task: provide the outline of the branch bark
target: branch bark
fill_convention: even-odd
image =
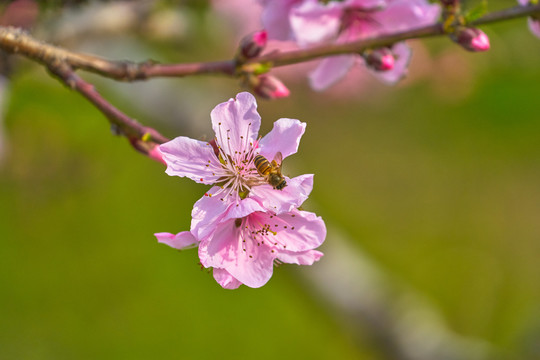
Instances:
[[[107,101],[95,90],[94,86],[86,82],[74,72],[78,69],[83,70],[121,81],[143,80],[155,77],[180,77],[201,74],[217,74],[238,77],[257,64],[268,64],[272,67],[285,66],[328,56],[351,53],[357,53],[367,49],[391,45],[397,42],[409,39],[431,37],[445,34],[442,24],[438,24],[343,44],[331,44],[284,52],[277,51],[240,62],[236,59],[211,62],[168,64],[159,64],[153,61],[140,62],[108,60],[94,55],[77,53],[37,40],[20,28],[0,26],[0,49],[8,53],[19,54],[43,65],[64,83],[81,94],[102,112],[119,131],[128,138],[133,147],[156,160],[161,161],[159,153],[156,149],[156,145],[169,140],[152,128],[142,125],[119,110]],[[525,16],[540,15],[540,4],[527,6],[518,6],[491,13],[470,23],[471,26],[482,25]]]
[[[47,65],[47,67],[52,74],[69,87],[82,95],[105,115],[118,133],[125,136],[136,150],[159,162],[163,162],[159,153],[156,149],[159,144],[169,141],[170,140],[154,129],[143,125],[131,118],[108,102],[96,91],[94,86],[80,78],[67,63],[57,61]]]
[[[9,53],[17,53],[42,64],[47,65],[57,61],[65,62],[73,69],[79,69],[91,72],[120,81],[130,81],[143,80],[155,77],[181,77],[202,74],[219,74],[234,77],[239,76],[238,66],[242,66],[235,59],[209,62],[166,64],[160,64],[150,60],[145,62],[120,61],[108,60],[94,55],[77,53],[36,40],[21,29],[0,26],[0,48]],[[357,53],[367,49],[388,46],[397,42],[412,39],[446,35],[441,24],[434,24],[428,26],[343,44],[331,44],[284,52],[277,51],[247,60],[246,64],[263,63],[268,63],[275,67],[290,65],[328,56],[351,53]],[[470,23],[472,27],[526,16],[540,15],[540,4],[531,6],[518,6],[491,13]]]

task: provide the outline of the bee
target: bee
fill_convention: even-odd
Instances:
[[[281,172],[282,155],[281,152],[277,152],[273,160],[270,163],[263,155],[256,155],[254,159],[254,163],[256,168],[258,172],[261,176],[265,177],[266,182],[271,185],[275,189],[282,190],[286,186],[286,182]]]

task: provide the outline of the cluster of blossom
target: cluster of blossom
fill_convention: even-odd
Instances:
[[[440,6],[424,0],[355,0],[333,1],[303,0],[259,0],[264,8],[262,17],[263,25],[267,31],[270,39],[295,41],[301,47],[330,42],[346,43],[412,29],[435,23],[440,15]],[[344,77],[354,64],[366,66],[374,75],[385,83],[392,84],[400,80],[406,73],[412,50],[403,42],[399,42],[390,47],[370,50],[362,53],[336,56],[323,59],[318,66],[310,75],[310,82],[313,89],[324,90]]]
[[[303,0],[259,0],[264,7],[263,16],[263,23],[271,38],[279,40],[292,40],[302,47],[332,41],[339,43],[346,43],[414,29],[433,24],[438,20],[441,14],[440,6],[424,0],[355,0],[333,1]],[[411,49],[403,42],[398,42],[389,47],[370,49],[358,54],[336,56],[324,59],[310,76],[311,85],[316,90],[324,90],[344,77],[355,63],[366,66],[376,77],[388,84],[394,84],[405,76],[411,56]],[[485,51],[489,49],[489,40],[483,32],[475,28],[457,27],[451,38],[469,51]]]
[[[257,169],[254,159],[259,155],[268,160],[268,167],[279,152],[282,159],[297,152],[300,140],[305,130],[306,124],[294,119],[283,118],[276,121],[272,130],[264,137],[258,138],[261,119],[257,111],[256,99],[250,93],[244,92],[226,102],[217,105],[211,113],[212,126],[215,133],[215,139],[209,143],[180,136],[160,146],[159,150],[167,166],[166,173],[173,176],[187,177],[201,184],[214,185],[193,207],[190,231],[181,232],[177,234],[165,233],[155,234],[159,241],[177,249],[182,249],[197,246],[200,262],[206,268],[212,268],[215,280],[224,288],[234,289],[243,284],[255,288],[263,285],[272,277],[274,263],[291,263],[301,265],[311,265],[321,257],[322,253],[314,249],[321,245],[326,236],[326,228],[322,219],[313,213],[298,209],[308,197],[313,187],[313,175],[303,175],[293,178],[283,177],[287,185],[281,189],[274,188]]]
[[[458,10],[457,17],[451,19],[462,19],[459,0],[441,0],[439,4],[425,0],[256,0],[263,6],[262,23],[270,39],[295,42],[300,47],[326,43],[347,43],[410,30],[434,24],[443,16],[443,20],[454,11]],[[309,77],[312,88],[319,91],[324,90],[344,78],[353,65],[358,64],[364,66],[374,75],[387,84],[394,84],[405,76],[411,56],[411,49],[403,42],[397,42],[391,46],[367,50],[358,54],[348,54],[330,57],[323,59]],[[490,50],[489,37],[479,29],[450,21],[450,38],[467,50],[475,52]],[[529,18],[529,26],[533,34],[540,37],[540,18]],[[538,0],[517,0],[522,5],[536,4]]]

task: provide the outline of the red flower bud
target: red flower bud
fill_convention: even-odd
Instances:
[[[475,28],[458,28],[455,33],[451,36],[452,40],[459,44],[464,48],[469,51],[476,52],[485,51],[489,50],[490,46],[489,38],[482,30]]]
[[[266,45],[268,36],[266,30],[262,30],[253,33],[246,36],[241,40],[239,48],[239,53],[238,57],[242,59],[249,59],[258,56],[262,52]]]
[[[367,66],[376,71],[386,71],[390,70],[394,68],[395,59],[392,51],[388,48],[381,48],[373,50],[364,52],[364,58],[366,62]]]

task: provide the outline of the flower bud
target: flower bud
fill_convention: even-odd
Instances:
[[[264,98],[269,99],[275,99],[289,96],[290,92],[288,88],[277,78],[271,75],[259,75],[255,80],[253,85],[253,89],[256,94]]]
[[[395,59],[392,51],[388,48],[380,48],[378,49],[366,51],[363,55],[366,62],[367,66],[376,71],[386,71],[390,70],[394,68]]]
[[[239,48],[238,58],[243,60],[253,58],[259,55],[265,47],[267,43],[267,38],[268,38],[266,30],[261,30],[248,35],[243,38],[240,43]]]
[[[464,48],[469,51],[476,52],[485,51],[489,50],[490,46],[489,38],[482,30],[475,28],[466,28],[462,27],[457,29],[455,33],[451,36],[452,40],[459,44]]]

